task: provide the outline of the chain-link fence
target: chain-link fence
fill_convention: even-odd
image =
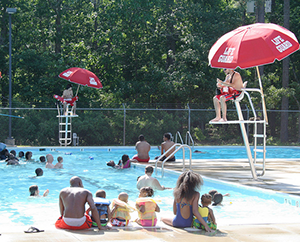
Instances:
[[[195,104],[186,105],[174,104],[157,104],[153,105],[145,104],[134,105],[122,104],[114,107],[96,108],[77,108],[78,117],[71,119],[72,123],[72,132],[77,134],[79,138],[79,145],[97,146],[112,145],[134,145],[139,135],[143,134],[148,142],[152,145],[157,145],[161,143],[163,134],[169,131],[174,136],[178,131],[185,141],[186,132],[189,131],[196,145],[210,145],[243,144],[240,128],[238,124],[223,125],[210,125],[209,120],[215,117],[215,110],[206,108],[204,109]],[[16,145],[59,145],[58,138],[59,129],[58,120],[58,112],[57,108],[28,107],[26,108],[12,108],[12,115],[25,118],[11,118],[12,127],[11,132]],[[281,111],[277,110],[268,110],[269,124],[267,127],[267,144],[278,144],[280,139]],[[288,131],[289,143],[297,143],[299,139],[299,125],[298,123],[300,112],[296,110],[288,111],[289,120]],[[9,136],[9,119],[6,115],[10,112],[8,108],[0,108],[0,121],[2,128],[0,131],[0,142],[3,142]],[[242,105],[242,109],[245,120],[251,118],[251,112],[246,105]],[[237,120],[236,109],[228,109],[228,120]],[[253,124],[246,125],[250,142],[252,141]],[[258,114],[262,111],[257,111]]]

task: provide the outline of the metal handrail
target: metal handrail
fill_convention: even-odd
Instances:
[[[184,144],[183,140],[179,131],[177,131],[175,137],[175,143],[177,143],[177,137],[178,135],[180,139],[182,144]]]
[[[185,139],[185,144],[186,144],[190,145],[190,143],[188,144],[188,140],[187,139],[189,135],[189,141],[193,142],[192,143],[192,149],[194,149],[194,141],[189,131],[187,131]]]
[[[178,146],[178,148],[162,161],[162,168],[161,166],[162,172],[162,178],[164,175],[164,166],[165,162],[181,149],[182,149],[183,153],[183,171],[185,171],[185,149],[183,148],[188,148],[190,152],[189,164],[189,168],[191,171],[192,165],[192,151],[189,145],[176,143],[171,147],[163,154],[156,160],[155,167],[155,175],[157,175],[157,164],[164,155],[170,150]]]

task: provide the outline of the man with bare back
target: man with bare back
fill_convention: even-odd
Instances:
[[[59,195],[59,205],[61,217],[57,220],[55,224],[56,228],[63,229],[79,230],[83,229],[87,229],[92,227],[92,220],[89,215],[85,213],[85,204],[88,203],[94,219],[99,229],[101,229],[101,225],[97,209],[93,200],[92,193],[83,187],[82,181],[79,177],[75,176],[70,179],[70,187],[62,189]]]
[[[150,144],[146,141],[145,140],[144,135],[141,134],[139,137],[139,141],[136,143],[135,147],[138,153],[138,154],[133,157],[132,160],[137,160],[139,162],[148,162],[150,160],[149,153],[149,152],[151,148]]]

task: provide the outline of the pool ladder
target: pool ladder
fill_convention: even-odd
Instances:
[[[171,151],[174,147],[175,149],[175,151],[173,152],[167,157],[162,161],[161,174],[163,178],[164,174],[164,165],[167,160],[180,150],[182,149],[183,157],[183,173],[185,170],[185,148],[188,148],[189,152],[189,168],[191,171],[192,167],[192,151],[189,145],[176,143],[171,147],[163,154],[159,157],[158,158],[155,163],[155,173],[157,176],[157,171],[158,169],[157,165],[161,158],[167,154],[170,149]]]
[[[257,176],[263,176],[265,173],[266,148],[266,126],[268,123],[267,118],[267,114],[265,105],[264,100],[264,95],[262,89],[254,88],[243,88],[241,94],[234,101],[236,108],[239,120],[223,122],[210,122],[210,124],[239,124],[243,138],[248,158],[253,179],[257,179]],[[247,91],[258,92],[260,93],[263,105],[262,104],[263,110],[263,121],[258,118],[255,110],[250,96]],[[245,93],[248,98],[254,117],[249,120],[244,120],[240,105],[240,102],[243,98]],[[245,124],[254,124],[254,132],[253,137],[254,146],[253,150],[254,154],[254,157],[252,157],[248,136],[246,131]],[[257,139],[262,137],[263,141],[263,148],[258,150],[257,145]],[[257,158],[257,152],[263,153],[262,165],[257,164],[258,159]],[[261,134],[258,134],[258,124],[263,124],[263,130]],[[256,167],[261,169],[261,173],[258,173]]]
[[[72,142],[72,117],[78,117],[78,115],[73,115],[73,108],[69,109],[69,104],[67,105],[66,114],[68,115],[64,115],[63,110],[64,109],[59,107],[59,101],[57,104],[58,115],[57,116],[59,119],[59,140],[60,146],[66,146],[71,144]]]
[[[179,131],[177,131],[175,137],[175,143],[177,143],[178,136],[181,142],[181,144],[184,144],[190,145],[191,142],[192,144],[192,151],[194,148],[194,141],[189,131],[186,132],[185,141],[185,143],[184,142],[181,135]]]

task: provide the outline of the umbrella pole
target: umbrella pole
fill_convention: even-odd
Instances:
[[[79,84],[76,92],[76,95],[74,96],[77,96],[79,90],[79,86],[80,86]]]
[[[265,102],[263,90],[261,79],[260,75],[259,68],[257,65],[256,67],[258,75],[259,83],[261,92],[262,100],[263,110],[265,119],[268,124],[268,119],[267,115]]]

